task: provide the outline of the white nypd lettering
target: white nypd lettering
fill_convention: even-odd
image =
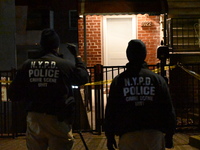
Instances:
[[[125,86],[138,85],[150,85],[151,83],[151,78],[149,77],[133,77],[131,78],[125,78],[124,80]]]
[[[31,61],[31,68],[36,68],[36,61]]]
[[[51,77],[58,78],[59,72],[59,70],[47,69],[30,69],[29,72],[29,77]]]
[[[124,96],[131,95],[155,95],[155,87],[153,86],[132,86],[128,87],[125,87],[123,90]]]
[[[144,101],[148,100],[152,101],[155,94],[155,87],[152,82],[150,77],[133,77],[131,78],[125,78],[124,81],[123,95],[124,95],[126,101]]]
[[[56,63],[57,62],[53,61],[51,63],[51,68],[56,68]]]
[[[56,83],[57,79],[53,78],[44,78],[43,81],[45,82]]]
[[[130,97],[126,97],[126,101],[135,101],[139,100],[138,96],[128,96]]]
[[[31,82],[38,83],[38,87],[47,87],[48,85],[48,83],[56,83],[59,76],[60,72],[55,61],[40,60],[38,61],[31,61],[31,63],[29,71],[28,70],[29,76],[29,81]]]
[[[31,67],[29,68],[49,68],[53,69],[56,68],[56,62],[54,61],[48,61],[41,60],[37,61],[31,61]]]
[[[30,78],[30,82],[42,82],[42,78]]]
[[[46,83],[38,83],[38,87],[47,87],[49,85]]]

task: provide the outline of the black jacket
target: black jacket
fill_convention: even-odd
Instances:
[[[88,73],[85,66],[81,60],[81,58],[75,58],[75,65],[70,61],[62,58],[56,53],[52,53],[50,52],[39,58],[35,59],[28,59],[17,72],[16,76],[10,86],[9,91],[9,96],[12,101],[21,101],[23,100],[27,102],[27,108],[26,108],[28,112],[38,112],[56,115],[62,109],[64,109],[65,103],[73,103],[72,96],[73,98],[72,89],[72,85],[82,85],[88,82]]]
[[[150,71],[146,66],[146,62],[142,66],[138,66],[134,64],[127,64],[127,70],[116,76],[112,82],[107,103],[105,117],[105,132],[107,136],[117,135],[121,135],[127,132],[131,132],[139,130],[148,129],[154,129],[159,130],[168,134],[173,135],[175,131],[176,122],[174,109],[172,103],[170,95],[167,84],[163,77]]]

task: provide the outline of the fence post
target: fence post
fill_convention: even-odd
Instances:
[[[160,72],[161,76],[163,76],[166,80],[166,73],[165,69],[166,63],[166,59],[169,58],[169,48],[166,46],[162,45],[158,47],[157,52],[157,58],[161,59],[160,60],[160,62],[161,74]]]
[[[101,134],[102,128],[101,129],[102,125],[102,117],[104,116],[101,116],[102,112],[101,113],[102,107],[102,102],[103,98],[102,100],[103,94],[103,85],[99,84],[98,84],[96,85],[95,86],[95,118],[96,130],[98,134]],[[103,79],[103,66],[100,64],[96,64],[94,67],[94,80],[95,82],[102,81]]]

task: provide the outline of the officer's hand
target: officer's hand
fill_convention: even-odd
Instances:
[[[165,147],[168,148],[173,148],[173,135],[167,135],[166,133],[165,138]]]
[[[69,43],[67,43],[67,47],[73,56],[76,57],[77,55],[76,45]]]
[[[117,148],[116,140],[115,140],[114,136],[109,136],[111,137],[107,137],[107,146],[108,150],[115,150],[115,148]]]

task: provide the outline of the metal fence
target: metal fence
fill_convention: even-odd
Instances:
[[[97,132],[97,134],[101,134],[102,129],[103,131],[103,126],[105,109],[106,101],[109,90],[109,87],[112,79],[117,75],[122,72],[126,69],[125,66],[108,66],[96,65],[93,67],[89,67],[88,69],[90,76],[90,83],[85,85],[85,91],[87,91],[87,95],[86,93],[84,100],[85,100],[86,107],[88,114],[88,118],[91,126],[91,130],[94,132]]]
[[[167,37],[169,47],[171,47],[173,52],[188,52],[199,51],[200,41],[200,19],[198,18],[171,18],[167,20]]]
[[[183,66],[184,65],[177,66],[177,67],[170,71],[170,83],[169,85],[173,102],[175,107],[177,118],[177,127],[181,129],[186,129],[199,128],[200,126],[200,75],[200,64],[186,64]]]
[[[0,74],[0,85],[1,83],[0,90],[1,95],[0,110],[0,136],[11,136],[13,135],[12,122],[12,105],[10,101],[8,101],[7,94],[7,90],[9,86],[10,82],[10,81],[13,77],[13,71],[1,71]]]
[[[85,100],[86,108],[89,113],[88,112],[88,116],[91,126],[91,130],[95,132],[97,132],[97,134],[101,134],[101,133],[104,129],[104,124],[105,110],[105,106],[107,101],[107,97],[109,92],[110,84],[113,78],[125,70],[126,70],[126,67],[124,66],[109,66],[95,65],[94,67],[90,67],[88,68],[90,75],[90,84],[88,84],[85,86],[85,90],[88,91],[84,99]],[[149,69],[157,73],[159,72],[158,65],[148,65]]]
[[[120,73],[124,71],[127,68],[124,66],[108,66],[96,65],[93,67],[89,67],[87,68],[90,75],[89,82],[82,87],[80,87],[80,93],[75,90],[75,93],[79,103],[81,106],[79,112],[83,117],[77,119],[79,119],[76,123],[81,130],[85,130],[86,129],[91,131],[94,133],[100,134],[104,130],[103,122],[104,124],[105,107],[110,86],[112,79]],[[189,64],[182,66],[166,66],[165,69],[168,78],[169,86],[172,98],[177,116],[177,127],[182,129],[187,128],[199,128],[200,122],[199,112],[200,106],[199,99],[200,101],[200,76],[197,75],[200,74],[200,64]],[[15,73],[14,71],[10,71],[4,72],[0,72],[1,78],[1,86],[0,90],[1,94],[0,109],[0,136],[12,136],[14,137],[22,133],[25,133],[26,122],[25,119],[26,114],[23,103],[13,103],[8,100],[7,95],[7,89]],[[157,73],[161,72],[158,65],[149,65],[149,69]]]

